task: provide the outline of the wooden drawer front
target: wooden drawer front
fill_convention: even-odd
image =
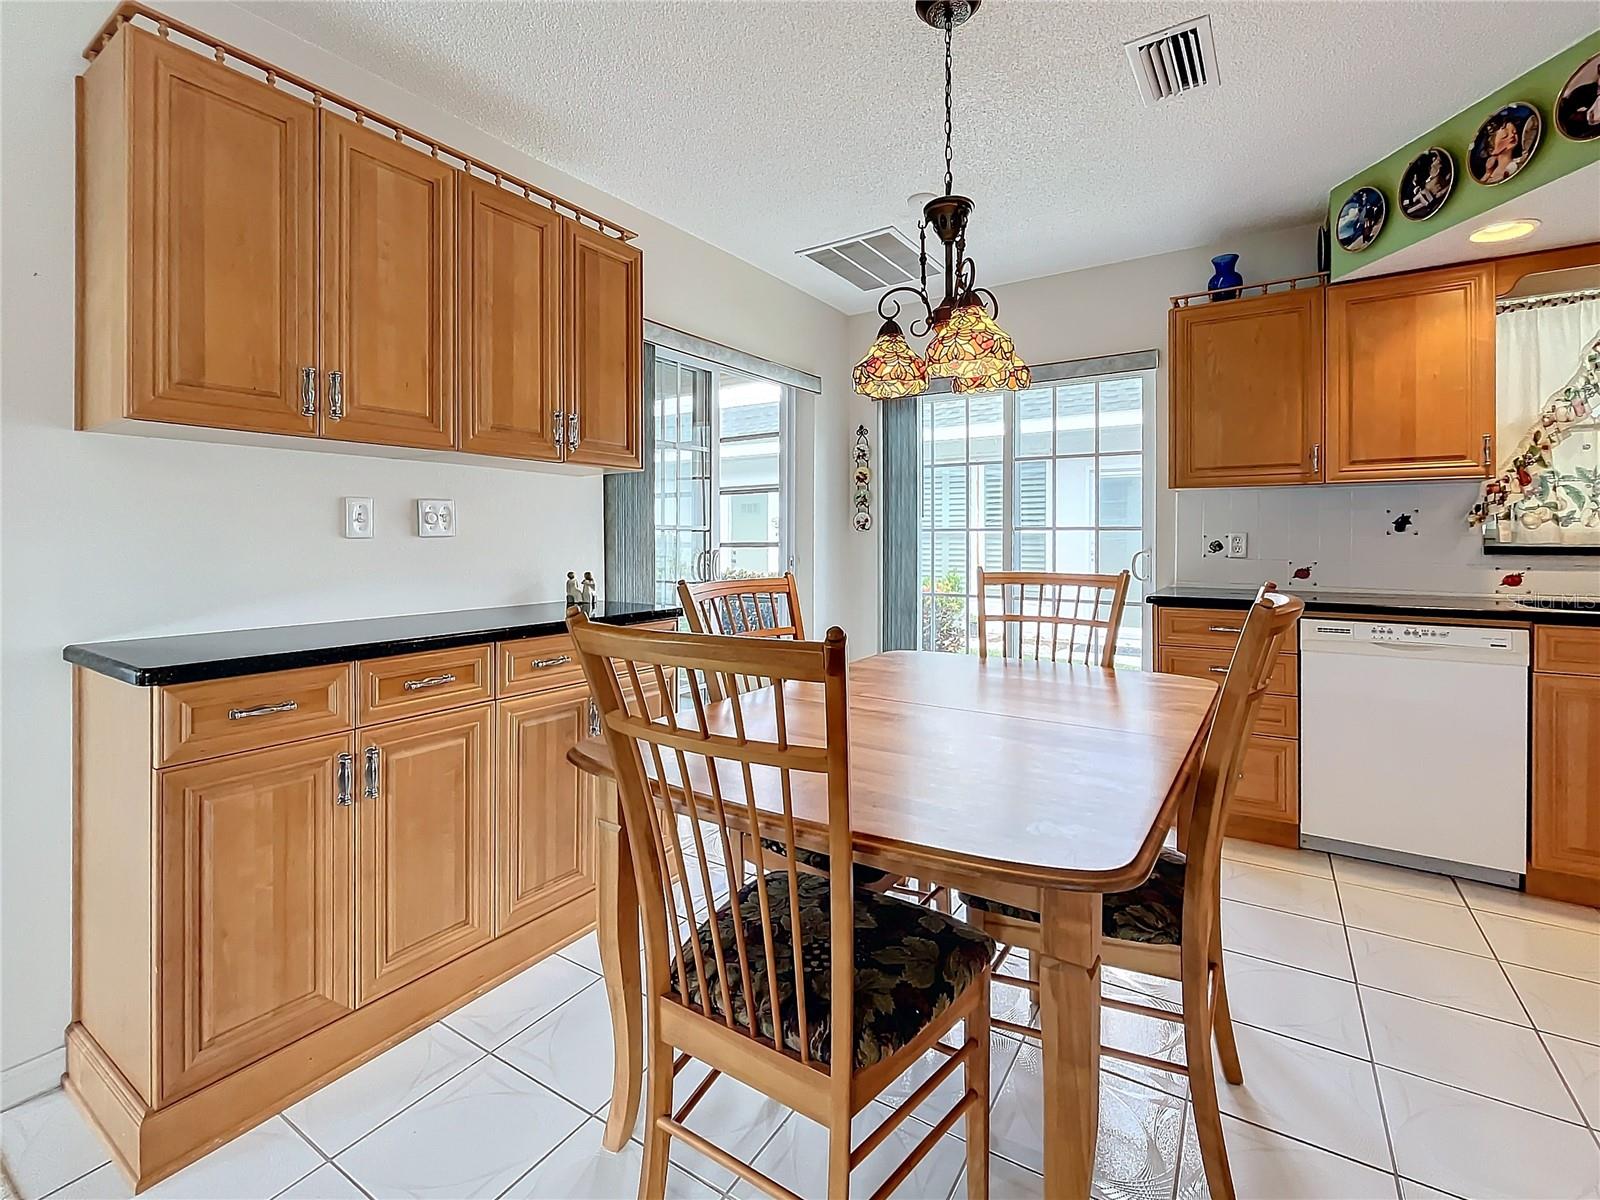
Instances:
[[[1232,654],[1232,649],[1205,649],[1162,645],[1156,655],[1157,671],[1208,679],[1220,684],[1225,677]],[[1294,655],[1280,654],[1269,677],[1268,691],[1279,696],[1297,696],[1297,659]]]
[[[1298,700],[1292,696],[1269,694],[1262,698],[1253,731],[1257,735],[1297,739],[1299,730]]]
[[[1536,626],[1534,633],[1534,670],[1542,672],[1589,675],[1600,675],[1600,628]]]
[[[499,695],[505,697],[532,693],[586,682],[570,637],[563,634],[501,642],[497,648],[499,685]]]
[[[1257,735],[1251,738],[1244,754],[1242,775],[1237,784],[1228,812],[1229,817],[1250,817],[1287,822],[1298,822],[1299,765],[1297,740]]]
[[[440,651],[433,651],[362,662],[357,665],[358,723],[364,726],[402,717],[454,708],[492,698],[491,646],[483,645]]]
[[[337,664],[287,671],[236,677],[161,688],[158,766],[170,766],[342,731],[352,727],[351,665]]]
[[[1162,606],[1157,609],[1158,642],[1164,646],[1168,644],[1232,649],[1237,643],[1245,617],[1245,611],[1238,609],[1181,609]],[[1292,627],[1285,636],[1280,648],[1283,653],[1297,653],[1297,627]]]

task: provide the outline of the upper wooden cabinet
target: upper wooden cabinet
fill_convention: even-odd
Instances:
[[[601,466],[638,468],[643,464],[641,435],[643,334],[642,313],[642,260],[639,248],[572,221],[565,222],[566,349],[567,461]]]
[[[126,417],[186,424],[302,435],[316,434],[316,418],[304,395],[316,380],[316,125],[313,109],[293,97],[131,26],[115,36],[82,81],[80,162],[81,320],[80,424],[87,427]]]
[[[1322,437],[1323,341],[1323,288],[1317,287],[1239,300],[1172,309],[1169,314],[1170,388],[1173,397],[1170,478],[1173,488],[1305,483],[1319,479],[1317,445]]]
[[[554,461],[561,458],[566,425],[557,430],[560,399],[561,270],[564,220],[551,210],[487,181],[463,174],[459,176],[459,371],[461,402],[460,447],[465,450]]]
[[[455,258],[456,172],[448,165],[343,118],[323,112],[323,259],[322,280],[323,360],[327,383],[324,434],[344,440],[438,448],[454,445],[455,397]]]
[[[1335,285],[1327,290],[1327,481],[1348,482],[1484,476],[1492,465],[1495,424],[1494,264],[1476,264]]]
[[[125,21],[99,47],[80,83],[79,428],[98,428],[131,419],[625,469],[642,466],[642,258],[628,231],[488,168],[370,113],[357,120],[306,100]],[[267,65],[229,47],[223,54],[267,71]]]
[[[1170,309],[1169,314],[1171,437],[1170,483],[1173,488],[1397,481],[1484,476],[1494,460],[1494,263],[1480,263]]]

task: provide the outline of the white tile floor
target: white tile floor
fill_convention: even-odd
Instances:
[[[1230,843],[1224,883],[1226,959],[1246,1083],[1221,1089],[1227,1140],[1240,1197],[1279,1200],[1600,1198],[1600,913],[1476,885],[1318,854]],[[150,1190],[151,1197],[242,1198],[471,1197],[632,1197],[641,1150],[611,1156],[600,1148],[611,1064],[608,1020],[592,935],[550,958]],[[1096,1195],[1104,1200],[1201,1200],[1207,1195],[1184,1079],[1105,1060]],[[129,1189],[70,1102],[58,1091],[3,1114],[4,1159],[23,1199],[127,1197]],[[712,1087],[690,1123],[806,1196],[820,1195],[821,1129],[726,1078]],[[997,1197],[1041,1196],[1041,1079],[1037,1047],[995,1035],[991,1191]],[[1154,1056],[1182,1060],[1177,1027],[1107,1011],[1105,1040]],[[692,1151],[677,1150],[668,1191],[675,1197],[745,1196],[731,1175]],[[923,1163],[899,1194],[937,1198],[961,1194],[960,1128]],[[1107,970],[1106,988],[1172,999],[1173,984]],[[862,1133],[915,1089],[924,1068],[860,1116]],[[868,1195],[896,1155],[889,1145],[857,1171],[856,1190]],[[996,1006],[1026,1014],[1025,993],[999,987]],[[677,1082],[685,1094],[700,1078],[692,1067]],[[910,1125],[892,1140],[909,1146]]]

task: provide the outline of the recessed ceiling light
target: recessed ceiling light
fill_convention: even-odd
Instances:
[[[1515,219],[1490,223],[1472,232],[1469,236],[1469,240],[1476,243],[1497,243],[1520,239],[1533,233],[1540,226],[1540,221],[1533,219]]]

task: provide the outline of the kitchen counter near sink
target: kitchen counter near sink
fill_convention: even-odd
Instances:
[[[552,602],[500,607],[70,645],[63,650],[65,660],[134,686],[165,686],[251,674],[565,633],[567,604]],[[587,610],[593,621],[629,625],[674,618],[682,613],[678,606],[620,600],[599,601]]]
[[[1412,617],[1420,619],[1479,619],[1600,627],[1600,594],[1588,597],[1524,597],[1342,591],[1327,589],[1298,590],[1291,587],[1283,590],[1304,600],[1306,612],[1378,617]],[[1256,589],[1198,585],[1179,585],[1156,590],[1145,598],[1151,606],[1245,608],[1254,597]],[[1526,600],[1567,600],[1579,607],[1550,607],[1526,603]]]

